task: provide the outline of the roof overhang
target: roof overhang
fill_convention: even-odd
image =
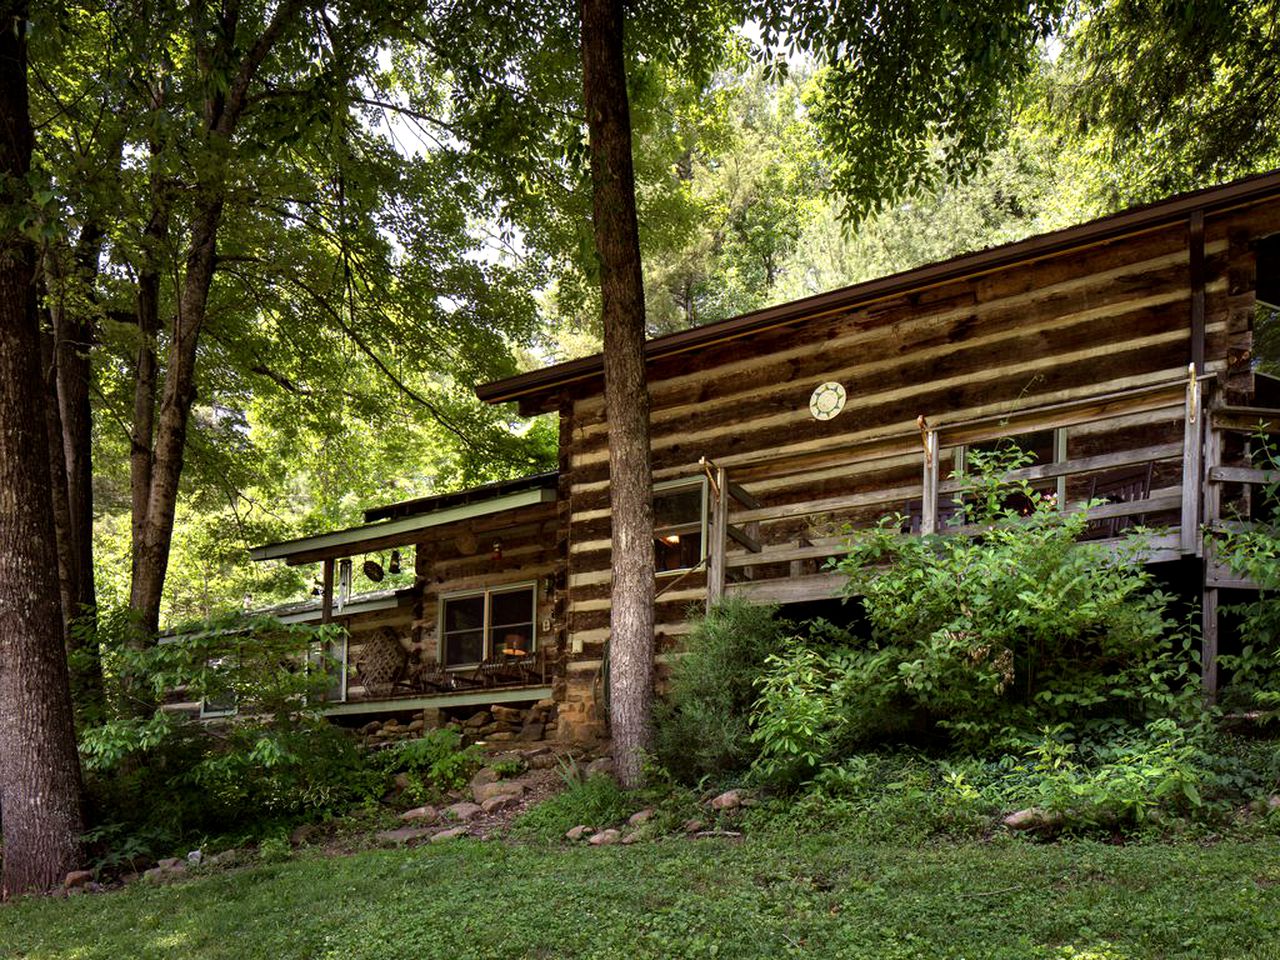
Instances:
[[[395,520],[364,525],[303,538],[255,547],[250,550],[251,560],[283,559],[291,565],[349,556],[356,553],[411,544],[417,541],[422,531],[437,526],[556,501],[555,489],[538,488]]]
[[[1055,256],[1066,252],[1155,230],[1186,218],[1195,211],[1222,212],[1280,195],[1280,171],[1273,171],[1223,185],[1190,192],[1074,226],[932,264],[653,339],[645,344],[646,360],[650,362],[799,321],[815,319],[964,278],[980,276],[1010,266]],[[520,400],[522,413],[545,412],[553,408],[549,401],[561,389],[603,376],[603,355],[598,354],[477,386],[478,399],[490,403]]]

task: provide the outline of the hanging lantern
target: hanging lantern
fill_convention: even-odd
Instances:
[[[502,540],[496,540],[493,544],[492,560],[495,562],[499,562],[503,559],[502,546]]]
[[[398,575],[401,571],[401,553],[397,550],[392,550],[390,556],[388,572],[393,575]]]

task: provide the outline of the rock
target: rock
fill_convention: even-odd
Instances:
[[[410,779],[407,773],[397,773],[393,778],[393,788],[397,793],[402,792],[410,787]]]
[[[486,766],[477,771],[470,781],[470,786],[473,790],[481,786],[497,782],[502,779],[502,774],[492,766]]]
[[[1060,815],[1054,814],[1037,807],[1031,807],[1016,811],[1006,816],[1002,820],[1003,825],[1009,829],[1018,831],[1042,829],[1058,824],[1061,820]]]
[[[580,841],[593,832],[589,826],[585,825],[577,825],[566,832],[565,839],[575,842]]]
[[[682,829],[687,833],[695,833],[705,829],[705,824],[702,820],[696,819],[690,819],[683,824]]]
[[[93,881],[93,871],[81,870],[79,871],[73,871],[67,874],[63,885],[64,889],[73,889],[85,887]]]
[[[161,883],[176,879],[186,873],[186,865],[184,861],[173,858],[166,858],[155,867],[148,870],[143,874],[143,879],[150,882]]]
[[[635,813],[629,818],[628,823],[634,827],[642,825],[650,821],[654,817],[656,812],[653,808],[645,808]]]
[[[410,733],[417,733],[423,731],[425,727],[424,721],[420,719],[416,719],[409,723],[407,728]]]
[[[509,794],[492,797],[484,801],[481,805],[483,812],[487,815],[492,814],[507,808],[518,804],[520,800],[519,796]]]
[[[289,838],[291,845],[296,847],[304,845],[308,843],[316,837],[320,832],[320,828],[314,824],[302,824],[297,827],[290,833]]]
[[[410,845],[429,837],[433,834],[433,829],[426,827],[410,827],[406,826],[392,830],[381,831],[376,834],[376,838],[383,843],[393,843],[399,845]]]
[[[213,855],[207,858],[207,862],[210,866],[219,867],[232,865],[245,857],[243,851],[237,848],[232,848]]]
[[[742,805],[743,799],[742,791],[734,789],[723,792],[710,801],[710,807],[714,810],[726,811],[735,809]]]
[[[400,815],[400,820],[408,822],[417,822],[425,826],[436,821],[439,817],[439,813],[434,806],[424,805],[406,811]]]
[[[429,842],[434,843],[444,842],[464,836],[468,834],[468,828],[464,826],[460,826],[440,831],[434,834]]]
[[[370,736],[380,731],[382,724],[378,721],[372,721],[360,727],[359,732],[361,735]]]
[[[551,769],[557,765],[557,759],[554,754],[547,753],[531,757],[528,761],[529,768],[533,770],[538,770]]]
[[[467,821],[471,820],[482,814],[482,808],[477,804],[463,801],[445,808],[443,812],[446,816],[456,820]]]
[[[622,837],[620,842],[625,845],[630,845],[642,840],[642,834],[637,829],[629,832]]]
[[[505,742],[515,740],[517,736],[516,732],[508,731],[501,731],[488,735],[485,739],[490,742]]]
[[[557,704],[555,700],[551,698],[545,698],[535,702],[533,709],[548,712],[555,710],[557,706]]]
[[[525,718],[526,711],[519,709],[498,705],[490,707],[490,712],[495,720],[516,724],[522,723]]]
[[[197,849],[188,853],[186,857],[186,862],[192,866],[197,866],[201,865],[204,859],[203,850]]]
[[[485,726],[490,723],[492,718],[488,711],[479,711],[473,715],[464,722],[464,726],[468,728],[477,729]]]
[[[444,726],[448,723],[447,715],[441,710],[437,708],[424,708],[421,718],[426,729],[437,729]]]
[[[472,793],[476,803],[482,803],[495,797],[506,796],[518,798],[524,794],[526,789],[525,785],[518,781],[498,781],[493,783],[481,784],[473,787]]]
[[[540,740],[544,737],[545,728],[544,724],[536,722],[528,722],[520,732],[518,739],[525,741],[535,741]]]
[[[519,756],[523,759],[528,760],[534,757],[550,754],[553,749],[549,746],[543,745],[523,749],[519,751]]]
[[[1274,794],[1269,796],[1266,803],[1268,811],[1280,809],[1280,794]]]
[[[602,757],[591,762],[585,768],[584,775],[587,779],[593,776],[602,775],[612,778],[614,775],[614,764],[611,757]]]
[[[595,846],[610,845],[617,843],[621,838],[621,832],[615,829],[607,829],[595,834],[588,839],[588,843]]]

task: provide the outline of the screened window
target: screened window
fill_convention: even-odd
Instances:
[[[682,480],[655,485],[653,497],[654,517],[655,564],[658,574],[688,570],[698,565],[706,556],[707,511],[706,482],[702,477],[691,480]]]
[[[446,666],[474,665],[484,660],[504,655],[519,656],[532,652],[535,646],[536,587],[532,583],[516,586],[442,598],[441,648]]]
[[[210,659],[207,663],[207,670],[211,676],[207,680],[209,694],[201,701],[200,714],[201,718],[228,716],[237,713],[237,698],[234,690],[231,686],[228,675],[234,665],[231,657],[219,657]]]

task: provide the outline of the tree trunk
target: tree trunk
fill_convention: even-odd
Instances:
[[[581,14],[584,104],[588,123],[593,193],[593,222],[602,291],[605,397],[608,424],[612,529],[610,712],[615,766],[620,782],[628,788],[642,784],[644,755],[651,747],[654,622],[654,563],[648,394],[644,353],[644,297],[635,196],[631,133],[623,45],[624,14],[621,0],[582,0]]]
[[[43,407],[38,316],[36,312],[34,247],[15,227],[31,157],[32,133],[26,92],[25,0],[0,0],[0,215],[4,221],[0,234],[0,807],[3,811],[4,858],[0,897],[52,887],[78,865],[82,827],[80,781],[61,622],[54,529],[49,492],[49,446]]]

